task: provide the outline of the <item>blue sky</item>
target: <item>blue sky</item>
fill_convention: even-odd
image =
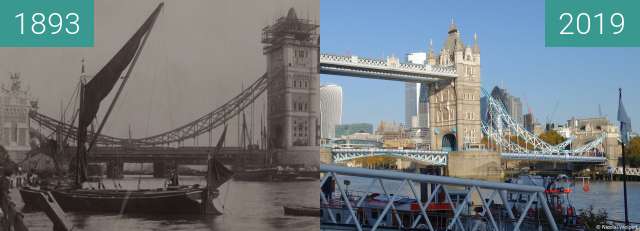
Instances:
[[[323,0],[320,5],[321,25],[321,49],[322,53],[343,54],[382,58],[393,54],[403,58],[408,52],[427,51],[429,39],[433,38],[434,50],[439,51],[446,37],[449,24],[453,18],[466,45],[473,41],[473,32],[478,33],[482,64],[482,85],[488,91],[496,85],[505,86],[513,95],[521,97],[525,110],[529,106],[539,122],[544,123],[549,116],[552,121],[564,123],[572,116],[579,118],[598,116],[598,106],[613,122],[616,118],[619,86],[623,88],[623,99],[627,111],[637,128],[640,124],[640,97],[640,48],[547,48],[544,44],[544,1],[470,1],[411,1],[407,0],[391,1],[374,0],[364,1],[347,1]],[[373,80],[341,76],[321,75],[321,83],[336,83],[343,87],[343,123],[364,122],[376,124],[381,120],[402,122],[404,118],[404,82]]]

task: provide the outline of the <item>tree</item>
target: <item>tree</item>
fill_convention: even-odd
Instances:
[[[631,138],[629,142],[629,144],[625,145],[625,154],[633,155],[636,154],[640,155],[640,136],[636,136],[632,138]]]
[[[564,137],[554,130],[550,130],[540,134],[539,138],[549,144],[554,145],[560,144],[566,140]]]
[[[639,167],[640,165],[640,136],[634,136],[629,142],[629,144],[625,145],[625,151],[627,162],[631,167]]]

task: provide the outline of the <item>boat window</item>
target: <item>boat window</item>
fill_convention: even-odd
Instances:
[[[337,223],[341,223],[341,214],[339,213],[334,214],[337,216],[335,216],[336,220]]]
[[[371,218],[373,219],[377,219],[379,215],[379,213],[378,209],[372,209],[371,212]]]

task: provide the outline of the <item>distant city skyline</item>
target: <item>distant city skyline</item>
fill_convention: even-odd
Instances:
[[[603,115],[615,123],[617,107],[617,89],[623,86],[623,100],[633,121],[640,121],[640,109],[636,105],[640,98],[640,91],[635,91],[629,87],[640,85],[640,80],[634,74],[633,60],[639,60],[634,55],[638,48],[545,48],[544,43],[544,1],[526,2],[494,1],[480,4],[467,0],[451,2],[396,2],[372,1],[365,3],[321,1],[321,15],[322,53],[349,54],[383,59],[387,56],[403,57],[410,53],[428,51],[429,39],[433,39],[434,50],[439,50],[446,37],[447,28],[453,18],[459,29],[464,40],[471,41],[473,34],[477,32],[482,53],[482,86],[488,92],[495,86],[502,86],[515,96],[521,98],[524,112],[530,107],[536,120],[544,124],[549,117],[549,121],[562,124],[572,117],[580,118],[597,117],[601,106]],[[321,75],[322,81],[340,84],[343,88],[343,123],[364,122],[376,124],[380,121],[405,121],[405,82],[371,80],[339,76]],[[496,12],[502,12],[492,17],[486,17],[486,12]],[[356,7],[361,10],[356,11],[348,10]]]

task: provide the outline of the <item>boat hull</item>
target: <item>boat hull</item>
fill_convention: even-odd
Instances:
[[[310,216],[319,217],[321,216],[320,209],[321,208],[316,208],[300,206],[283,206],[284,212],[285,215],[300,216]]]
[[[62,209],[66,212],[94,212],[117,213],[179,213],[183,214],[188,213],[205,213],[203,199],[206,192],[205,189],[176,189],[174,190],[163,190],[159,191],[147,190],[52,190],[50,191]],[[41,208],[36,199],[41,190],[31,189],[21,189],[20,193],[25,202],[25,206]],[[206,211],[209,213],[220,213],[217,211]],[[213,196],[217,197],[217,192],[213,192]],[[212,210],[210,206],[208,210]]]

